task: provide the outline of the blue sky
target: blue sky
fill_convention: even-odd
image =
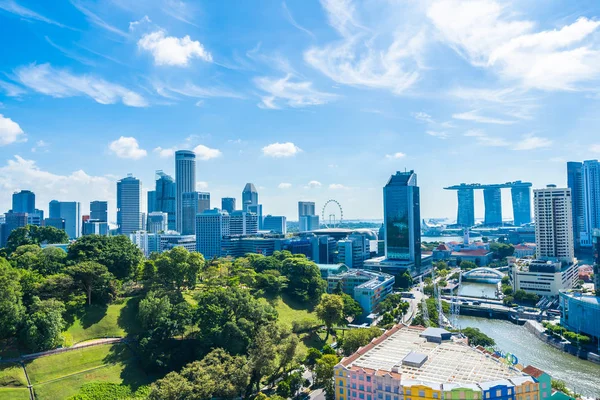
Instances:
[[[346,218],[382,218],[382,187],[395,170],[413,169],[418,173],[424,217],[456,217],[456,195],[441,188],[462,182],[494,183],[522,179],[541,187],[548,183],[566,184],[566,161],[597,158],[600,151],[599,123],[600,29],[598,1],[540,1],[376,0],[201,1],[155,0],[54,1],[0,0],[0,210],[9,209],[12,191],[23,189],[35,190],[41,209],[52,199],[81,201],[86,212],[92,199],[109,199],[114,217],[115,181],[130,172],[141,179],[146,189],[153,187],[154,170],[174,171],[173,149],[190,148],[198,153],[198,189],[210,191],[215,207],[223,196],[239,197],[246,181],[256,183],[265,212],[296,219],[297,200],[315,200],[319,206],[332,197],[343,205]],[[505,217],[511,217],[509,192],[504,193]],[[483,216],[483,205],[477,204],[477,216]]]

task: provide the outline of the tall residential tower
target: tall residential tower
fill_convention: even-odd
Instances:
[[[185,150],[180,150],[175,153],[175,171],[176,193],[176,227],[178,232],[181,232],[183,227],[183,193],[194,192],[196,184],[196,156],[193,151]]]
[[[534,190],[535,233],[536,239],[536,258],[543,260],[554,260],[572,263],[574,258],[572,218],[571,192],[569,188],[557,188],[556,185],[548,185],[547,188]]]

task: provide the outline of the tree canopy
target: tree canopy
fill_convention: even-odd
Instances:
[[[17,228],[12,231],[9,236],[6,243],[6,249],[9,254],[16,250],[19,246],[28,245],[51,244],[68,243],[68,237],[65,231],[54,227],[41,227],[34,225],[25,225],[27,226]]]

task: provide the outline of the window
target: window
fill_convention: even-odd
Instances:
[[[367,400],[372,400],[371,395],[367,395]]]
[[[352,391],[352,396],[355,398],[357,395],[356,391]]]
[[[356,383],[352,383],[352,389],[356,389]]]
[[[385,395],[385,400],[391,400],[391,396],[388,394]]]
[[[542,387],[544,390],[547,386],[547,383],[545,382],[542,383]]]
[[[386,386],[385,389],[386,392],[391,392],[391,387],[390,386]]]
[[[496,397],[500,397],[502,396],[502,392],[499,388],[497,391],[496,389]]]
[[[339,380],[339,386],[344,386],[344,381],[343,380]]]
[[[433,399],[438,399],[438,393],[433,393]]]
[[[371,382],[371,377],[369,376],[367,376],[366,379],[367,382]]]
[[[344,389],[342,388],[340,388],[339,391],[340,394],[343,394],[344,393]]]
[[[425,391],[424,390],[420,390],[419,392],[419,396],[422,397],[426,396],[425,395]]]
[[[359,385],[359,390],[364,391],[364,385],[360,384],[362,385]]]
[[[490,394],[488,391],[486,394],[486,398],[489,399],[490,398]]]
[[[409,389],[405,389],[405,395],[411,395],[411,390]]]
[[[359,393],[359,399],[364,400],[365,396],[364,393]]]
[[[364,376],[363,375],[359,375],[359,380],[362,381],[364,380]]]
[[[339,374],[339,376],[344,376],[343,371],[340,371]]]
[[[378,390],[382,390],[382,386],[380,382],[378,385]]]

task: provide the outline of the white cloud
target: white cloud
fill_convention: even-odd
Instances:
[[[427,130],[426,133],[427,134],[431,136],[441,138],[439,139],[444,139],[448,138],[449,134],[447,132],[443,131],[437,131]]]
[[[329,189],[334,190],[343,190],[350,189],[347,187],[342,184],[330,184],[329,187]]]
[[[208,62],[212,62],[212,57],[210,53],[206,51],[203,45],[198,41],[193,41],[188,34],[182,38],[178,38],[173,36],[166,36],[166,32],[162,29],[157,31],[143,35],[138,42],[138,48],[149,51],[153,55],[155,65],[183,66],[184,67],[188,65],[190,60],[194,58],[199,58]]]
[[[20,82],[24,85],[40,93],[59,98],[79,96],[87,96],[101,104],[113,104],[119,102],[129,106],[138,107],[143,107],[148,105],[147,101],[139,94],[121,86],[90,75],[75,75],[64,69],[55,69],[49,64],[30,64],[32,65],[19,67],[15,72]]]
[[[295,19],[288,8],[286,2],[285,4],[285,0],[282,4],[284,14],[290,23],[291,24],[299,30],[307,34],[313,38],[314,40],[315,36],[310,30],[309,30],[300,25]]]
[[[9,159],[5,166],[0,167],[0,192],[5,193],[0,199],[5,204],[0,204],[1,209],[10,209],[10,200],[8,193],[23,189],[29,189],[35,192],[37,204],[45,207],[51,199],[64,200],[76,200],[86,204],[93,200],[104,199],[110,201],[109,210],[114,214],[115,184],[114,180],[103,176],[90,176],[82,170],[78,170],[66,175],[60,175],[40,169],[33,160],[28,160],[16,155],[13,159]]]
[[[349,85],[390,90],[396,94],[402,93],[415,84],[419,78],[420,62],[419,57],[425,42],[425,34],[420,30],[409,32],[411,29],[400,27],[397,18],[392,24],[388,21],[395,18],[392,10],[380,10],[371,27],[364,27],[357,16],[372,15],[374,11],[357,12],[354,2],[350,0],[322,0],[321,3],[327,14],[329,23],[343,38],[321,47],[312,47],[303,54],[306,62],[336,82]],[[401,16],[407,18],[406,14]]]
[[[320,188],[322,185],[319,181],[313,180],[309,182],[308,183],[306,187],[305,185],[305,188],[312,189],[316,188]]]
[[[473,110],[468,112],[453,114],[452,118],[456,119],[476,122],[480,123],[493,124],[507,125],[514,124],[516,121],[501,119],[497,118],[489,117],[479,114],[479,110]]]
[[[288,189],[292,187],[292,184],[290,183],[280,183],[278,186],[279,189]]]
[[[48,152],[48,148],[50,144],[46,142],[43,140],[38,140],[35,144],[31,151],[35,153],[36,152]]]
[[[123,158],[136,160],[144,157],[147,155],[147,151],[140,148],[137,139],[133,137],[127,137],[121,136],[120,138],[114,141],[109,144],[109,149],[116,155],[120,158]]]
[[[527,134],[529,135],[524,135],[522,139],[511,149],[516,150],[531,150],[550,147],[552,145],[553,141],[547,138],[541,137],[536,136],[532,134]]]
[[[174,94],[182,95],[187,97],[204,98],[218,97],[243,99],[244,95],[235,92],[226,88],[214,87],[201,87],[189,82],[181,86],[169,85],[157,81],[152,83],[158,94],[166,98],[173,99],[178,99]]]
[[[13,0],[2,0],[0,3],[0,9],[12,13],[21,17],[27,20],[34,20],[44,22],[48,24],[54,25],[59,27],[73,29],[58,22],[46,17],[27,8],[20,5]]]
[[[502,138],[495,137],[487,135],[484,131],[473,129],[475,130],[470,130],[465,133],[464,136],[471,137],[475,138],[477,144],[482,146],[491,147],[504,147],[511,144]]]
[[[24,132],[17,122],[15,122],[11,119],[0,114],[0,146],[8,145],[13,143],[24,139]]]
[[[313,88],[311,81],[292,81],[292,75],[288,74],[283,78],[260,77],[254,79],[256,86],[267,94],[261,97],[260,108],[277,109],[281,108],[278,103],[282,102],[291,107],[297,108],[325,104],[335,99],[337,96],[333,94],[319,91]]]
[[[492,68],[505,78],[518,81],[527,87],[549,90],[572,90],[578,88],[578,84],[598,78],[600,74],[600,53],[593,34],[600,25],[600,21],[589,20],[583,17],[572,23],[555,30],[535,31],[536,24],[531,21],[517,18],[509,9],[508,4],[501,4],[493,0],[470,1],[454,0],[439,0],[433,2],[426,13],[440,33],[442,39],[474,66],[485,68]]]
[[[176,150],[176,148],[163,148],[159,146],[154,149],[153,152],[157,153],[161,158],[166,158],[174,156],[174,154]]]
[[[0,89],[1,89],[5,92],[7,96],[12,97],[18,97],[26,92],[25,91],[25,90],[18,86],[11,83],[0,80]]]
[[[287,142],[283,143],[276,142],[268,145],[262,148],[262,153],[266,156],[278,158],[295,156],[297,154],[302,151],[298,146],[291,142]]]
[[[392,154],[387,154],[385,157],[388,159],[400,159],[405,157],[406,155],[406,154],[401,152],[397,152]]]
[[[428,114],[424,112],[415,112],[411,114],[414,118],[420,121],[431,123],[435,123],[435,122],[432,117]]]
[[[76,0],[71,0],[71,2],[75,8],[76,8],[83,14],[84,14],[89,22],[110,32],[114,33],[124,38],[128,37],[128,34],[122,30],[108,23],[95,13],[90,10],[82,5],[80,1]]]
[[[201,144],[196,146],[193,150],[196,154],[199,159],[204,160],[209,160],[211,159],[220,157],[222,154],[220,150],[207,147],[207,146]]]
[[[208,188],[208,182],[204,181],[199,181],[197,182],[196,183],[196,190],[204,190]]]

